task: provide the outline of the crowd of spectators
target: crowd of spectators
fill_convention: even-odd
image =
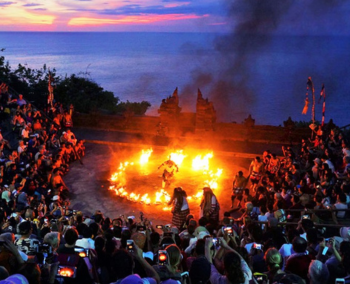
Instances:
[[[313,140],[303,140],[300,149],[283,148],[283,159],[268,151],[253,161],[247,179],[241,171],[234,180],[232,210],[217,218],[209,218],[205,215],[197,220],[190,213],[182,224],[158,224],[149,216],[120,216],[116,218],[105,217],[99,209],[90,217],[69,208],[69,191],[62,178],[69,170],[69,163],[84,155],[83,143],[77,141],[70,129],[72,125],[71,115],[59,105],[44,112],[36,110],[20,96],[21,105],[7,98],[5,107],[13,106],[10,112],[13,130],[19,140],[17,150],[13,150],[10,143],[1,136],[1,187],[0,282],[13,283],[116,283],[120,284],[145,283],[239,284],[244,283],[335,283],[336,279],[342,283],[350,283],[350,227],[332,228],[329,224],[344,224],[349,215],[346,210],[349,204],[350,174],[350,151],[342,134],[332,130],[327,134],[318,129]],[[241,216],[233,219],[236,214]]]

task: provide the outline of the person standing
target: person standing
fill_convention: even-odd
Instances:
[[[239,171],[234,178],[233,183],[232,193],[231,200],[231,208],[233,208],[234,202],[234,201],[237,197],[238,201],[239,199],[239,203],[238,207],[240,207],[240,205],[242,198],[243,190],[245,187],[247,183],[247,179],[243,176],[243,172],[241,171]]]
[[[164,167],[164,169],[162,177],[162,188],[165,188],[165,186],[170,184],[170,181],[173,176],[175,171],[178,172],[179,170],[178,166],[177,165],[174,161],[172,161],[170,156],[169,155],[169,159],[163,163],[158,167],[158,170],[163,167]]]
[[[263,173],[264,165],[261,161],[260,157],[257,156],[251,163],[249,169],[249,174],[251,182],[251,188],[255,193],[256,191],[257,185],[258,185],[261,179]]]
[[[219,218],[219,214],[220,208],[219,203],[216,197],[210,187],[204,187],[203,190],[203,194],[202,199],[200,205],[201,211],[200,213],[200,217],[205,217],[210,221],[216,223],[218,222]]]
[[[186,198],[187,196],[186,192],[180,187],[178,187],[174,189],[173,195],[171,199],[168,204],[173,206],[171,211],[173,215],[172,220],[172,225],[177,227],[180,231],[182,229],[185,222],[187,216],[190,212],[189,206]]]

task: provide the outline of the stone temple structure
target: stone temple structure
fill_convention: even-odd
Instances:
[[[166,132],[172,132],[178,129],[178,123],[181,110],[180,106],[179,108],[178,88],[176,88],[173,93],[172,96],[170,96],[165,99],[163,99],[159,109],[158,110],[159,115],[160,119],[159,128],[166,129],[165,133]]]
[[[208,98],[204,99],[200,89],[198,89],[197,99],[196,110],[196,132],[210,131],[214,130],[215,123],[216,121],[216,112],[214,108],[213,103],[208,101]]]

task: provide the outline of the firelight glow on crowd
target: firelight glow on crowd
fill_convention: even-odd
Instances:
[[[135,164],[146,165],[153,155],[153,149],[144,149],[138,160],[121,162],[119,170],[112,175],[110,189],[116,193],[116,207],[121,198],[126,198],[129,203],[164,206],[163,210],[171,210],[172,218],[168,224],[157,224],[150,214],[106,216],[99,209],[91,216],[69,208],[71,192],[62,178],[70,171],[70,163],[80,161],[85,156],[85,146],[73,133],[72,108],[64,108],[62,104],[53,102],[49,95],[47,107],[41,111],[35,108],[21,95],[17,98],[9,94],[7,84],[1,84],[1,99],[12,133],[19,137],[17,150],[12,149],[10,142],[1,136],[1,188],[0,283],[238,283],[348,283],[350,262],[350,230],[348,226],[350,197],[350,152],[347,139],[335,124],[328,123],[314,132],[313,139],[304,140],[296,147],[282,147],[283,156],[279,157],[267,150],[253,160],[248,168],[237,173],[232,179],[232,195],[225,197],[232,200],[232,208],[221,208],[220,201],[216,196],[223,170],[211,166],[209,161],[215,157],[213,152],[192,156],[181,150],[171,152],[157,170],[164,171],[159,178],[160,191],[143,195],[128,191],[127,181],[128,167]],[[176,175],[185,168],[187,158],[189,171],[199,171],[199,178],[203,187],[198,194],[189,196],[185,189],[175,183]],[[198,219],[192,210],[199,207],[200,213]]]

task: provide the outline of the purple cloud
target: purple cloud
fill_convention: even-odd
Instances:
[[[2,2],[1,4],[0,2],[0,7],[3,7],[8,6],[14,4],[16,4],[16,2]]]
[[[22,5],[24,7],[32,7],[41,6],[41,4],[35,3],[30,3]]]
[[[127,5],[114,9],[110,9],[98,10],[94,11],[99,14],[108,15],[133,15],[156,14],[160,15],[173,14],[195,14],[200,16],[208,14],[216,14],[223,15],[222,7],[219,3],[215,3],[203,5],[203,4],[200,5],[192,3],[188,3],[190,4],[186,4],[173,7],[165,7],[161,5],[150,6],[132,5]],[[169,0],[162,0],[165,1]]]

